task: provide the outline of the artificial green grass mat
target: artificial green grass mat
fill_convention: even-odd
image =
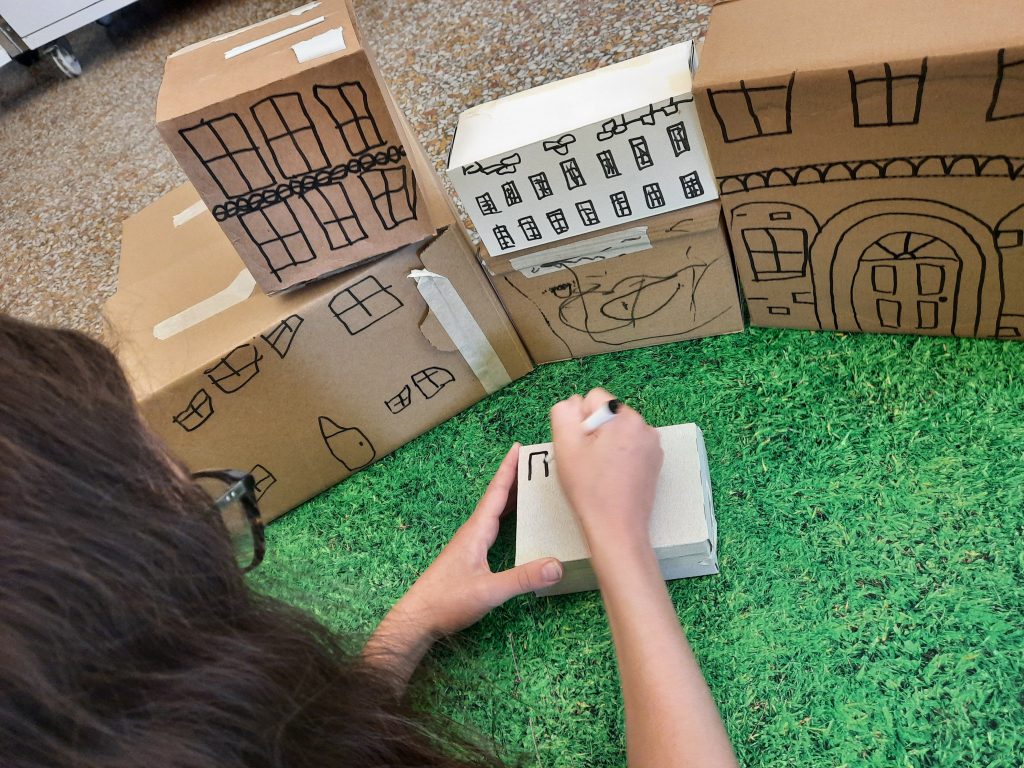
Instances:
[[[723,716],[741,763],[750,766],[1024,766],[1024,343],[752,329],[743,334],[653,347],[544,366],[269,526],[267,560],[252,576],[257,588],[306,608],[339,631],[366,634],[432,559],[472,508],[509,445],[550,440],[547,410],[559,399],[601,384],[636,408],[655,426],[694,421],[704,429],[716,506],[721,575],[670,582],[670,593]],[[597,592],[554,598],[518,597],[432,655],[433,685],[420,694],[429,706],[492,737],[510,751],[543,766],[608,766],[625,764],[621,703],[614,654]],[[494,554],[495,566],[512,564],[515,524],[509,521]]]

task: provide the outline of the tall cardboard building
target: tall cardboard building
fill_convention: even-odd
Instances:
[[[698,111],[718,182],[737,268],[754,325],[1022,339],[1024,335],[1024,2],[1009,0],[965,4],[948,0],[862,0],[728,0],[715,6],[695,83]]]

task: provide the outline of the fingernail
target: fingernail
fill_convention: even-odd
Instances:
[[[561,564],[556,561],[551,561],[544,565],[542,569],[542,575],[545,580],[546,581],[551,583],[559,581],[562,577],[563,570]]]

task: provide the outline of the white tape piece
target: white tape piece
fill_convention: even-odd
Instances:
[[[487,393],[491,394],[512,382],[500,358],[448,278],[428,270],[413,269],[408,276],[415,281],[419,292],[429,308],[465,359]]]
[[[227,60],[283,38],[308,28],[325,21],[325,16],[320,16],[294,26],[265,36],[233,48],[224,53],[224,58]]]
[[[298,63],[302,64],[312,60],[344,50],[346,46],[344,38],[343,28],[338,27],[291,46],[296,56]]]
[[[559,247],[544,250],[540,252],[510,259],[509,264],[526,277],[536,277],[573,266],[601,261],[652,248],[646,226],[640,226]]]
[[[153,336],[159,340],[165,340],[193,327],[229,308],[247,299],[251,296],[256,284],[254,279],[247,269],[242,269],[226,288],[174,315],[156,324],[153,329]]]
[[[179,227],[207,210],[205,203],[201,199],[173,216],[172,221],[174,227]]]
[[[289,16],[299,16],[320,6],[320,1],[314,1],[293,10],[217,36],[185,46],[171,54],[168,58],[172,58],[195,50],[239,35],[258,27],[273,23]]]

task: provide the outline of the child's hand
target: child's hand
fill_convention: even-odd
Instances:
[[[663,456],[657,431],[646,424],[641,416],[626,406],[620,406],[614,418],[589,435],[584,432],[582,423],[590,414],[615,397],[603,389],[594,389],[584,398],[577,395],[556,404],[550,411],[557,473],[565,493],[593,550],[597,545],[649,544],[648,525]]]
[[[557,583],[562,577],[562,566],[556,558],[544,558],[498,573],[491,572],[486,555],[498,536],[500,518],[515,504],[509,504],[510,493],[514,489],[517,476],[519,445],[515,443],[506,456],[473,513],[438,556],[395,607],[393,611],[420,625],[421,629],[433,638],[453,633],[472,625],[492,609],[513,597]]]

